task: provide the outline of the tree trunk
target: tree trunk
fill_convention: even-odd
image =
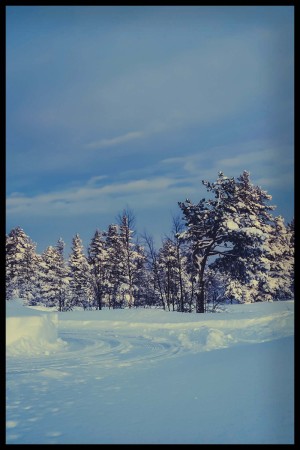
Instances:
[[[100,292],[98,295],[98,309],[101,310],[102,310],[102,296]]]
[[[177,261],[179,273],[179,277],[180,295],[180,303],[179,301],[180,308],[179,310],[180,312],[184,312],[184,300],[183,285],[182,274],[182,270],[180,254],[179,245],[177,245]]]
[[[200,290],[200,291],[196,293],[196,312],[199,313],[203,313],[205,312],[204,303],[204,290],[202,286]]]
[[[204,276],[205,268],[209,253],[207,253],[204,257],[201,264],[200,268],[199,277],[199,290],[196,294],[196,312],[199,313],[204,313],[205,311],[205,299],[204,280]]]
[[[165,303],[162,289],[161,285],[158,271],[155,262],[154,269],[154,274],[156,278],[157,285],[159,289],[160,297],[164,311],[166,308],[166,307]]]

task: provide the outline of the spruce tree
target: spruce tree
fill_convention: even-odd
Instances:
[[[289,228],[284,225],[284,220],[281,216],[275,217],[275,219],[273,228],[266,241],[263,247],[262,259],[265,266],[258,288],[260,300],[284,300],[293,298],[294,264],[294,248],[290,245],[291,241],[291,236]]]
[[[142,306],[146,306],[150,300],[149,296],[150,286],[150,278],[148,273],[146,269],[146,257],[145,252],[143,246],[137,243],[135,246],[134,259],[133,283],[134,307]]]
[[[124,267],[124,250],[119,233],[118,226],[114,224],[110,224],[108,228],[106,235],[105,247],[107,254],[107,273],[106,280],[107,286],[108,304],[109,308],[120,308],[123,302],[121,294],[121,288],[123,279]]]
[[[125,305],[130,308],[134,306],[135,300],[134,294],[135,296],[136,287],[134,281],[136,274],[137,266],[136,266],[139,255],[136,250],[133,240],[134,231],[131,227],[134,221],[133,213],[125,210],[120,218],[120,222],[119,226],[120,230],[120,240],[122,249],[121,254],[123,258],[122,265],[122,283],[123,287],[122,291],[125,301]]]
[[[34,304],[37,296],[37,280],[38,258],[36,252],[36,245],[25,233],[21,227],[15,227],[6,237],[6,295],[8,300],[14,298],[23,298],[27,304]]]
[[[70,276],[69,269],[66,264],[64,256],[64,252],[65,244],[61,237],[59,238],[55,248],[58,254],[57,265],[58,289],[57,301],[58,305],[58,311],[62,311],[66,310],[70,308],[70,290],[69,286],[70,282]]]
[[[71,278],[70,282],[71,304],[73,306],[81,306],[85,309],[90,308],[93,296],[92,283],[90,268],[86,257],[84,253],[84,249],[79,234],[76,234],[72,241],[72,250],[69,258],[70,278]]]
[[[88,249],[88,260],[90,267],[92,278],[92,283],[94,294],[94,303],[97,309],[101,310],[104,302],[107,289],[107,259],[108,255],[105,246],[105,241],[101,232],[97,229],[92,239]]]
[[[57,306],[60,291],[58,271],[59,261],[59,253],[54,247],[50,246],[42,253],[41,271],[40,274],[40,294],[42,301],[45,306],[52,307]]]

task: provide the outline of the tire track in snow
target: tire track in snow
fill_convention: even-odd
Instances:
[[[293,334],[293,315],[291,311],[281,311],[254,317],[237,317],[233,315],[229,318],[222,316],[210,316],[205,320],[184,322],[164,323],[149,322],[96,320],[79,321],[75,320],[65,320],[59,321],[59,337],[66,345],[50,355],[31,356],[24,361],[22,355],[9,358],[8,373],[20,374],[41,372],[39,373],[59,378],[59,371],[64,374],[79,367],[90,369],[94,367],[98,372],[102,369],[110,369],[149,363],[191,352],[209,351],[234,345],[262,342]]]
[[[70,370],[87,367],[113,369],[113,368],[124,367],[147,362],[151,363],[157,360],[177,355],[182,349],[179,342],[166,342],[166,340],[140,334],[116,333],[112,331],[86,330],[88,329],[80,330],[74,328],[74,330],[60,331],[60,337],[67,344],[63,350],[58,351],[50,356],[32,356],[25,365],[22,357],[14,357],[10,358],[10,363],[7,369],[7,375],[23,375],[26,373],[39,373],[43,375],[55,376],[59,377],[59,370],[63,376]]]

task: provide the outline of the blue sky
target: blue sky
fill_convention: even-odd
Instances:
[[[172,216],[180,213],[177,202],[189,198],[195,202],[207,194],[200,180],[214,181],[220,169],[228,176],[239,176],[244,169],[250,171],[252,182],[260,186],[273,196],[272,204],[277,206],[274,214],[284,216],[287,223],[294,217],[294,8],[290,6],[214,6],[83,6],[11,6],[6,8],[6,216],[7,233],[18,224],[37,243],[39,252],[56,243],[60,236],[66,241],[68,253],[74,233],[79,233],[86,247],[97,228],[104,230],[126,206],[135,212],[137,231],[151,233],[159,246],[161,237],[170,232]]]

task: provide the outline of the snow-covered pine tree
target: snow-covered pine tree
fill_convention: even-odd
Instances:
[[[215,199],[201,199],[198,204],[194,204],[188,199],[184,202],[179,202],[179,206],[183,213],[187,229],[179,236],[189,242],[192,253],[193,266],[196,274],[195,279],[196,312],[201,313],[205,313],[205,271],[211,257],[228,250],[221,250],[219,246],[228,242],[228,233],[226,234],[225,227],[231,217],[231,212],[228,214],[225,204],[229,203],[229,199],[233,197],[235,193],[235,181],[224,176],[222,172],[219,172],[219,176],[216,182],[212,184],[208,182],[202,181],[208,190],[215,194]]]
[[[90,265],[92,277],[92,282],[94,293],[94,304],[97,309],[101,310],[103,306],[104,301],[107,290],[107,262],[108,254],[105,245],[105,241],[103,235],[100,230],[97,229],[90,243],[88,250],[88,261]]]
[[[84,249],[79,234],[76,234],[72,241],[72,250],[69,259],[70,276],[71,306],[81,306],[85,309],[90,308],[93,298],[93,293],[92,280],[90,271],[90,267],[88,263],[87,259],[84,253]]]
[[[107,253],[107,271],[106,282],[107,286],[108,306],[113,309],[122,307],[121,285],[122,285],[124,269],[124,250],[119,233],[118,225],[112,224],[108,227],[106,234],[105,248]]]
[[[64,248],[65,244],[60,237],[55,247],[49,246],[43,253],[40,258],[39,269],[39,293],[40,301],[46,306],[53,307],[57,307],[58,311],[63,311],[69,309],[70,305],[69,285],[70,279],[69,272],[64,259]]]
[[[266,243],[273,232],[275,219],[271,212],[276,208],[268,203],[273,197],[258,186],[253,185],[250,180],[250,174],[245,170],[237,179],[235,185],[235,194],[231,199],[230,208],[233,213],[227,224],[232,229],[231,234],[231,251],[216,260],[215,264],[223,274],[227,274],[225,294],[230,298],[244,302],[251,302],[259,300],[258,293],[259,295],[258,287],[262,279],[265,279],[269,266],[264,257]]]
[[[6,300],[10,300],[13,298],[19,297],[18,280],[18,271],[17,260],[15,257],[15,249],[11,234],[12,232],[11,230],[10,235],[6,235],[5,239],[6,259]]]
[[[265,266],[265,269],[260,277],[258,287],[258,298],[260,301],[267,300],[284,300],[293,298],[294,264],[294,249],[291,245],[291,234],[289,228],[284,225],[284,220],[281,216],[275,217],[275,219],[273,228],[263,246],[263,252],[261,258]]]
[[[58,268],[60,261],[60,256],[58,250],[52,246],[48,246],[42,254],[42,260],[40,266],[41,267],[40,274],[40,294],[41,300],[44,305],[48,307],[52,307],[57,306],[60,292]]]
[[[135,219],[132,211],[127,209],[123,211],[122,215],[119,215],[119,222],[120,236],[122,248],[123,263],[122,282],[123,282],[122,291],[123,296],[125,305],[131,308],[134,304],[135,299],[134,296],[134,292],[136,291],[136,287],[134,283],[137,259],[140,257],[136,250],[135,245],[133,241],[133,236],[135,232],[133,228],[134,223]]]
[[[173,312],[175,309],[175,305],[177,305],[179,296],[179,274],[178,265],[177,250],[176,246],[171,239],[166,239],[163,243],[163,245],[158,254],[158,268],[160,275],[160,277],[165,295],[167,307],[170,312],[171,305]]]
[[[14,298],[23,298],[27,304],[34,304],[37,296],[37,278],[38,258],[36,252],[36,245],[25,233],[21,227],[15,227],[6,237],[6,295],[8,300]]]
[[[294,286],[295,266],[295,223],[293,218],[291,222],[287,224],[287,231],[289,236],[289,240],[290,254],[291,254],[293,259],[292,263],[291,284],[291,289],[294,294]]]
[[[136,243],[134,249],[134,262],[133,280],[132,278],[133,284],[134,306],[137,307],[144,306],[148,305],[151,301],[149,297],[150,285],[150,279],[149,274],[146,268],[146,258],[145,251],[142,245]]]
[[[231,280],[237,280],[241,283],[247,284],[253,272],[258,257],[261,253],[261,246],[271,230],[273,217],[269,212],[275,208],[266,204],[272,197],[261,189],[250,182],[250,174],[245,170],[237,179],[226,177],[221,171],[215,183],[203,181],[208,191],[214,195],[213,199],[202,199],[196,206],[188,200],[179,203],[185,218],[187,229],[181,236],[190,242],[193,256],[193,263],[197,273],[196,306],[196,311],[203,313],[205,309],[205,271],[212,257],[219,257],[214,263],[222,273],[226,273]]]
[[[260,235],[262,241],[252,258],[248,256],[249,249],[245,248],[245,255],[246,265],[238,259],[236,261],[232,261],[230,269],[230,276],[224,279],[224,284],[226,288],[225,295],[230,298],[244,302],[269,301],[290,299],[293,298],[294,258],[293,248],[290,247],[290,235],[288,229],[284,224],[283,218],[279,216],[274,218],[274,223],[269,226],[268,232]],[[247,268],[246,273],[239,277],[239,271],[243,267]]]
[[[58,311],[64,311],[70,309],[70,290],[69,286],[71,281],[69,269],[65,262],[64,253],[65,244],[62,238],[59,238],[56,245],[55,249],[57,250],[58,254],[57,268],[58,284],[59,288],[57,300],[58,302]]]

